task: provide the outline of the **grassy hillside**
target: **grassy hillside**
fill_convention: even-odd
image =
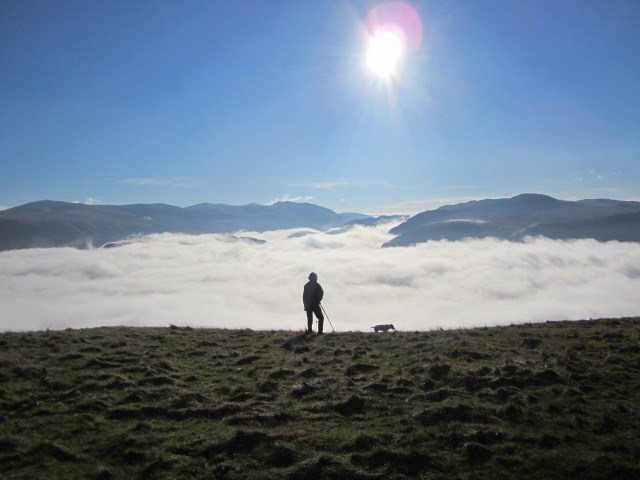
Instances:
[[[105,328],[0,335],[0,478],[127,479],[131,478],[258,479],[396,479],[405,478],[544,479],[640,479],[640,318],[630,319],[548,323],[497,328],[419,333],[339,333],[305,339],[297,333],[156,328]]]

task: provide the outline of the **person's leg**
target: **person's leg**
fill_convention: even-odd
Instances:
[[[324,318],[322,310],[320,306],[317,306],[314,310],[315,315],[318,319],[318,334],[322,334],[323,332],[323,324]]]
[[[312,333],[313,314],[312,310],[308,310],[306,311],[307,319],[307,324],[308,326],[307,333]]]

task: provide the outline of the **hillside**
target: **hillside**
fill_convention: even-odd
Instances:
[[[353,220],[345,224],[344,227],[347,228],[355,226],[375,226],[386,223],[395,222],[402,222],[407,220],[409,216],[401,215],[381,215],[379,216]]]
[[[124,239],[132,235],[167,232],[195,234],[206,233],[227,233],[241,230],[260,231],[305,227],[323,230],[344,225],[352,220],[370,218],[357,213],[337,213],[330,209],[309,203],[279,202],[269,205],[250,204],[246,205],[233,205],[204,203],[184,208],[163,204],[101,205],[89,205],[45,200],[27,204],[0,212],[0,250],[19,249],[37,247],[70,246],[82,248],[89,244],[99,246]]]
[[[640,241],[640,212],[615,215],[598,219],[581,220],[559,223],[549,223],[537,225],[526,230],[522,235],[537,236],[541,235],[548,238],[559,239],[592,238],[601,241],[608,241],[613,240],[631,242],[636,242]]]
[[[466,330],[381,333],[343,333],[307,338],[293,332],[172,328],[111,328],[0,334],[0,477],[8,479],[127,479],[131,478],[198,479],[401,479],[405,478],[528,479],[631,479],[640,477],[640,318],[548,323]]]
[[[425,211],[418,214],[390,230],[396,237],[383,246],[406,246],[422,242],[445,239],[453,241],[465,238],[483,238],[488,236],[510,240],[520,240],[527,236],[546,236],[559,239],[582,238],[592,238],[600,240],[640,241],[640,202],[603,199],[592,199],[573,201],[560,200],[546,195],[536,194],[522,194],[509,198],[487,199],[443,206],[437,209]]]

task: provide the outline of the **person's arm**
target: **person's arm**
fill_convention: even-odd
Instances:
[[[323,298],[323,293],[324,293],[322,288],[318,283],[318,304],[320,304]]]

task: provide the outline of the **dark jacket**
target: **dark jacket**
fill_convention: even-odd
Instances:
[[[316,282],[309,281],[305,284],[303,292],[303,301],[305,310],[311,310],[318,307],[323,298],[323,290],[320,284]]]

